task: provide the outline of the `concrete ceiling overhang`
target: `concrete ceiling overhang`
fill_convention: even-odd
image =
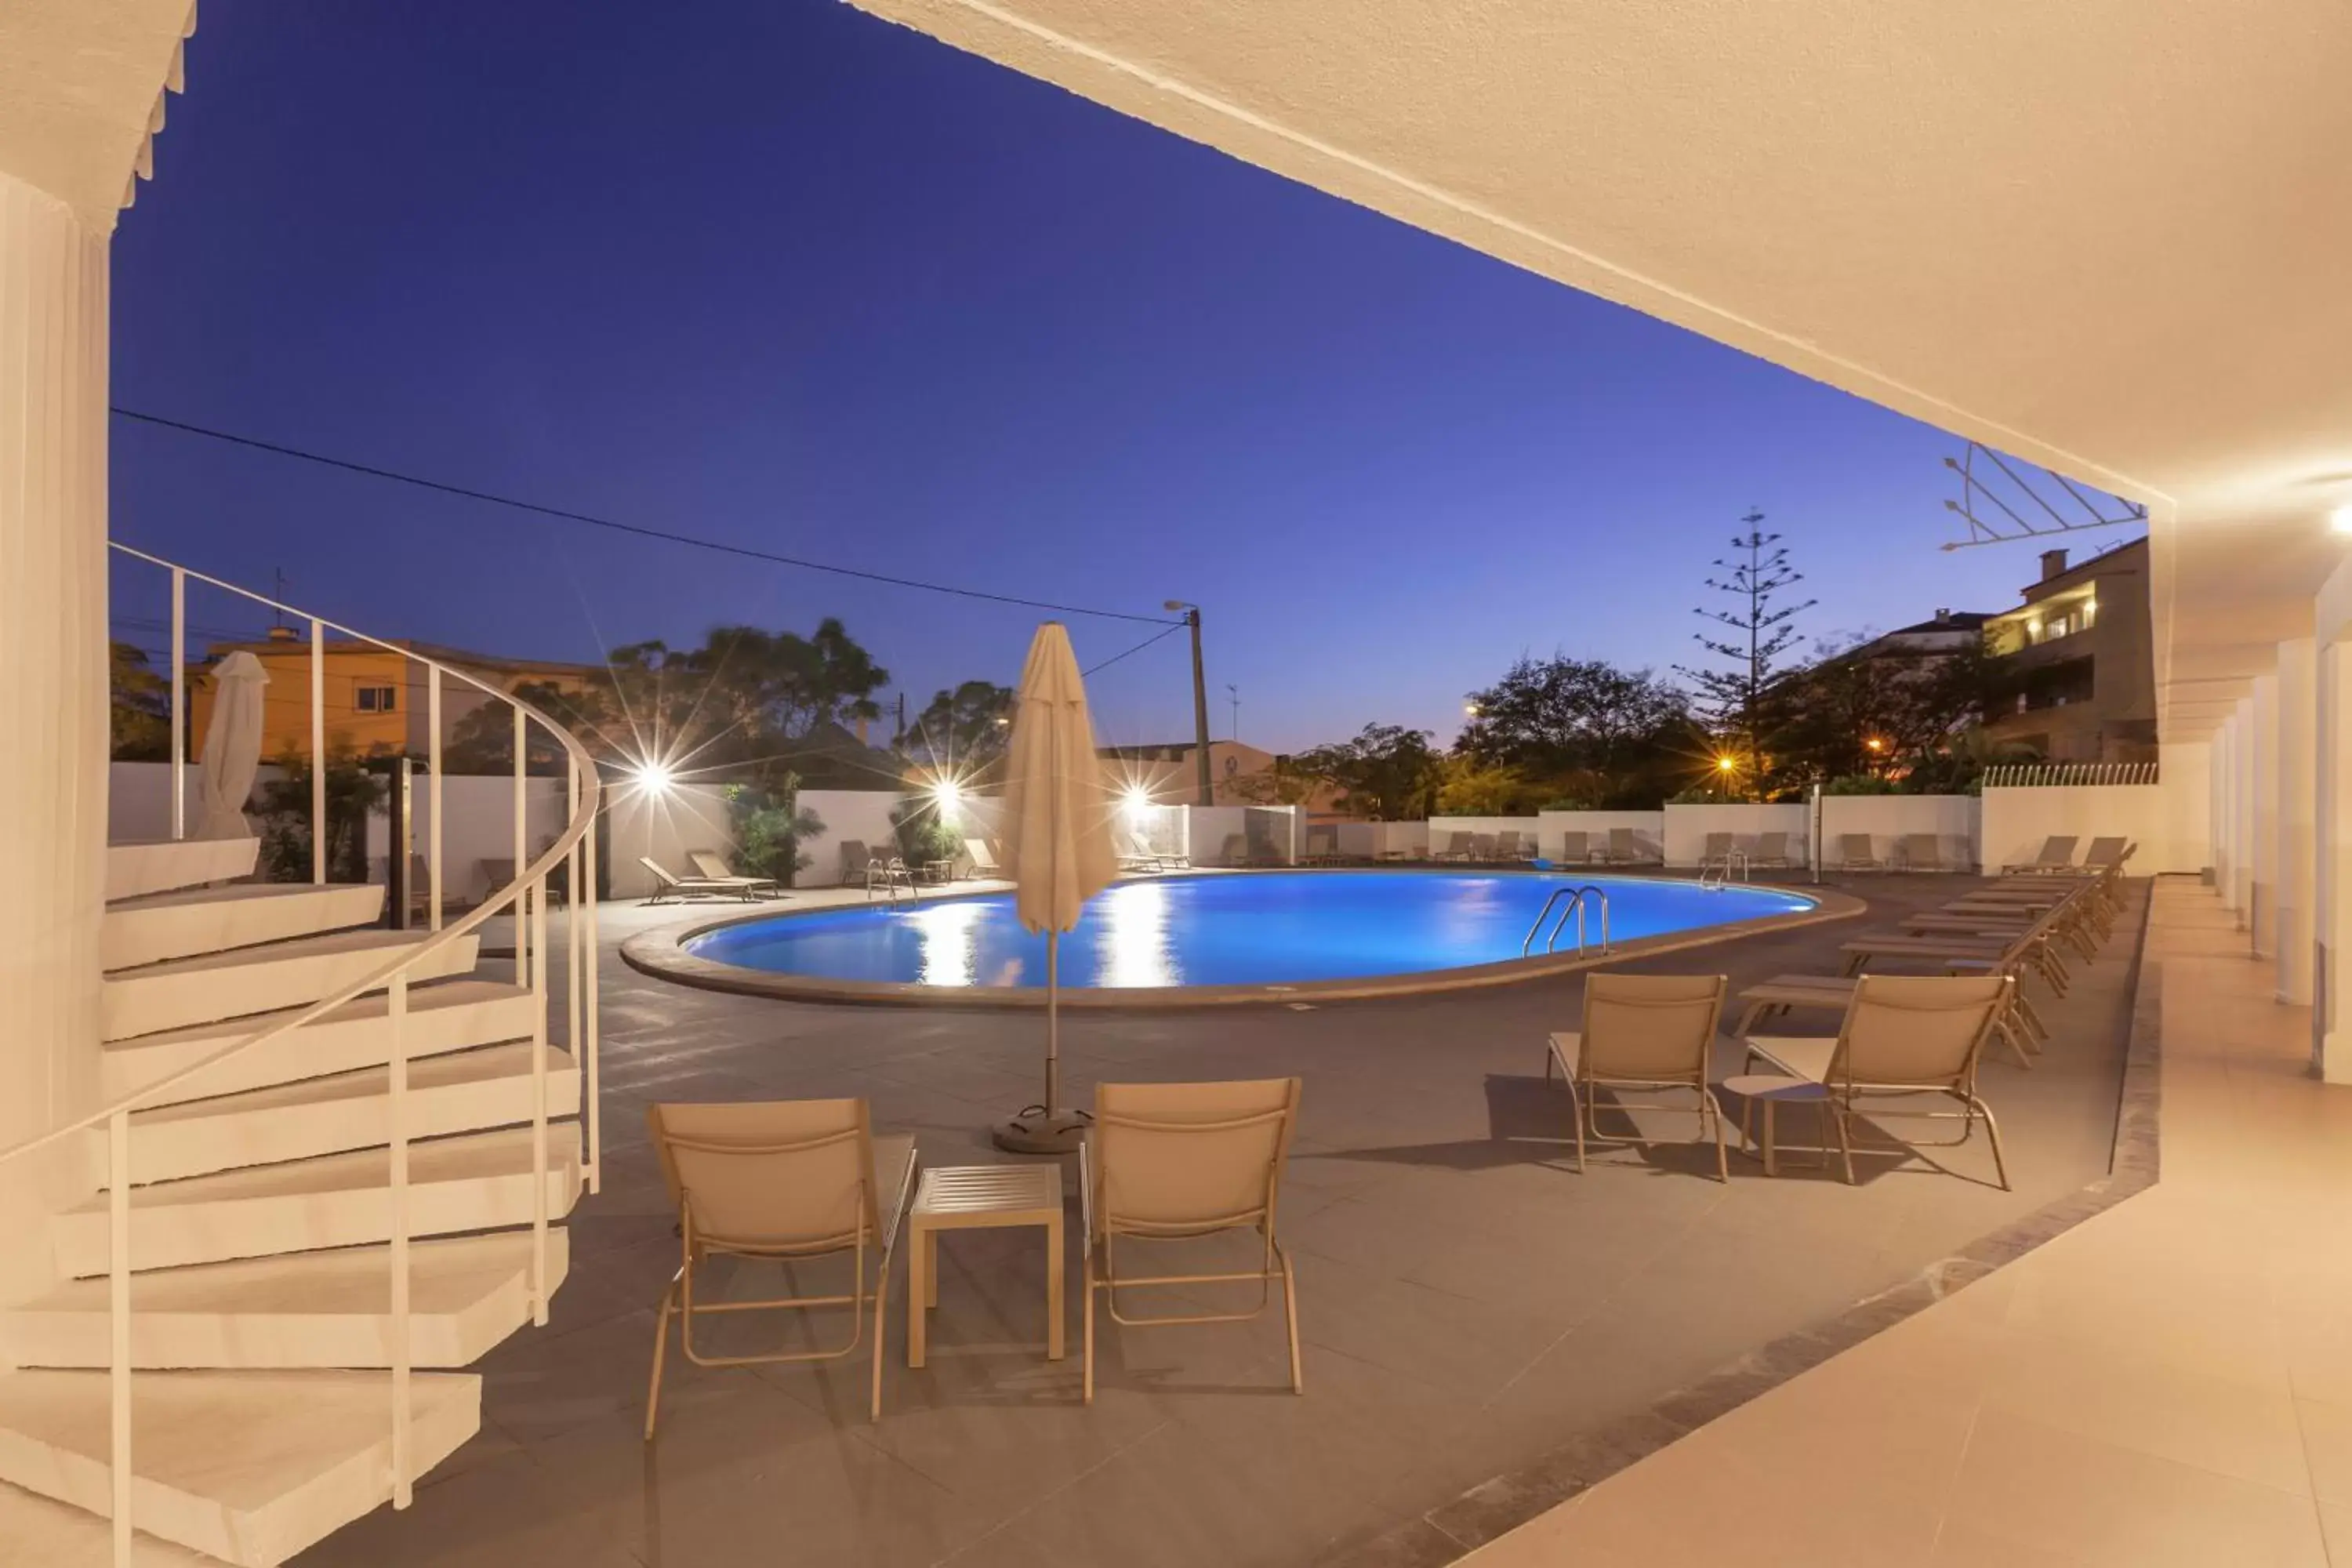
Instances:
[[[131,205],[135,179],[152,174],[152,139],[163,126],[165,93],[182,89],[182,45],[195,25],[194,0],[0,0],[0,170],[69,205],[86,226],[100,233],[110,230],[118,209]]]
[[[1294,179],[2151,505],[2159,677],[2224,658],[2267,668],[2271,644],[2309,629],[2310,600],[2342,553],[2325,520],[2352,494],[2352,8],[2341,0],[1815,0],[1771,6],[1726,0],[1567,5],[1543,0],[855,0],[862,7]],[[2166,692],[2166,736],[2193,740],[2212,723],[2204,703],[2172,704]]]

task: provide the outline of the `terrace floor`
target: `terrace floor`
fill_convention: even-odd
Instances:
[[[1541,1076],[1544,1033],[1574,1024],[1581,980],[1572,975],[1492,990],[1313,1006],[1065,1016],[1066,1079],[1080,1104],[1098,1079],[1304,1076],[1302,1119],[1279,1223],[1298,1270],[1307,1394],[1289,1394],[1279,1311],[1250,1325],[1104,1331],[1095,1405],[1078,1403],[1076,1247],[1069,1248],[1070,1358],[1045,1363],[1037,1231],[970,1233],[947,1238],[927,1370],[904,1366],[904,1261],[897,1265],[881,1423],[866,1420],[866,1362],[705,1371],[672,1353],[658,1442],[640,1440],[656,1302],[677,1259],[671,1216],[644,1132],[643,1107],[657,1100],[865,1095],[878,1130],[914,1132],[928,1164],[994,1162],[986,1129],[1039,1089],[1042,1021],[1028,1014],[814,1006],[689,990],[638,975],[617,961],[617,936],[679,911],[613,910],[603,956],[606,1182],[572,1214],[572,1268],[547,1329],[523,1331],[485,1360],[484,1432],[420,1484],[411,1510],[379,1510],[298,1561],[436,1568],[562,1561],[578,1568],[686,1568],[725,1563],[1239,1565],[1443,1561],[1537,1511],[1526,1500],[1432,1543],[1423,1518],[1580,1444],[1595,1479],[1786,1374],[1755,1375],[1755,1352],[1871,1302],[1939,1293],[1968,1245],[2104,1180],[2114,1145],[2145,882],[2111,944],[2045,1014],[2059,1037],[2034,1069],[1986,1068],[2017,1190],[1995,1189],[1980,1142],[1958,1152],[1948,1173],[1916,1162],[1866,1161],[1856,1186],[1786,1163],[1778,1180],[1737,1159],[1727,1186],[1696,1146],[1606,1152],[1580,1177],[1563,1156],[1568,1100]],[[1974,878],[1840,879],[1874,909],[1861,920],[1749,938],[1638,967],[1727,971],[1738,984],[1783,971],[1833,972],[1846,935],[1957,893]],[[751,1322],[748,1314],[715,1337],[721,1351],[833,1339],[837,1322]],[[742,1270],[740,1287],[772,1294],[774,1279]],[[1829,1014],[1777,1028],[1833,1030]],[[1643,1119],[1671,1136],[1690,1118]]]

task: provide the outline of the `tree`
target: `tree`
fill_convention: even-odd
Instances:
[[[152,668],[147,653],[134,645],[115,640],[110,644],[111,710],[110,729],[110,756],[117,761],[170,761],[170,678]]]
[[[1764,704],[1779,771],[1801,784],[1869,774],[1905,775],[1948,752],[1955,737],[1982,721],[1999,689],[1993,663],[1979,647],[1931,653],[1862,653],[1869,639],[1858,636],[1838,643],[1817,645],[1814,661],[1777,679]]]
[[[1712,563],[1721,576],[1707,577],[1706,586],[1730,598],[1731,609],[1696,608],[1696,613],[1728,629],[1722,634],[1693,634],[1706,650],[1731,663],[1730,669],[1675,668],[1696,685],[1700,709],[1717,733],[1747,751],[1748,781],[1760,800],[1765,785],[1763,728],[1765,700],[1784,655],[1800,637],[1791,620],[1817,601],[1776,605],[1775,597],[1803,579],[1790,565],[1780,534],[1762,532],[1763,512],[1752,510],[1740,520],[1747,531],[1731,539],[1733,554]]]
[[[1535,805],[1536,788],[1518,769],[1508,764],[1486,763],[1468,752],[1457,751],[1444,757],[1437,796],[1438,814],[1454,816],[1517,816]]]
[[[1486,764],[1509,764],[1532,779],[1549,782],[1555,794],[1601,805],[1653,805],[1664,792],[1665,775],[1682,771],[1684,755],[1690,748],[1691,724],[1684,694],[1643,670],[1627,672],[1601,660],[1580,660],[1559,655],[1541,662],[1522,658],[1496,686],[1470,694],[1473,714],[1456,746]]]
[[[1386,822],[1427,816],[1442,773],[1442,759],[1430,744],[1431,731],[1371,722],[1351,740],[1316,748],[1291,757],[1286,773],[1338,791],[1340,810]]]
[[[966,777],[1001,758],[1008,744],[1015,696],[1013,689],[981,679],[966,680],[951,690],[940,689],[915,719],[912,730],[899,741],[905,753],[937,769],[952,770]]]
[[[469,709],[452,724],[443,750],[443,766],[449,773],[493,773],[511,771],[514,711],[507,703],[485,699]],[[619,757],[623,751],[611,743],[608,731],[615,727],[614,709],[607,688],[566,689],[551,682],[523,681],[512,688],[511,695],[568,730],[599,757]],[[557,739],[539,723],[526,722],[526,771],[541,775],[562,773],[567,753]]]
[[[255,793],[254,810],[261,827],[260,860],[270,881],[306,881],[312,874],[311,761],[306,754],[291,754],[276,759],[277,777],[260,783]],[[388,794],[385,781],[365,771],[348,749],[330,752],[325,783],[327,829],[327,873],[330,880],[364,883],[368,879],[366,822]]]

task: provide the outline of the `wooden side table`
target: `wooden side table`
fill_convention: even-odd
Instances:
[[[937,1243],[940,1230],[1043,1226],[1046,1233],[1047,1357],[1056,1361],[1065,1355],[1064,1213],[1059,1164],[1026,1163],[924,1168],[910,1214],[908,1365],[915,1369],[925,1365],[928,1311],[938,1303]]]

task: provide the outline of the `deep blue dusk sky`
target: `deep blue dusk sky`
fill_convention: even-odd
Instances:
[[[1748,505],[1765,508],[1823,602],[1801,623],[1815,636],[2010,604],[2035,568],[2025,545],[1943,554],[1953,437],[1160,132],[828,0],[740,0],[663,7],[378,3],[207,8],[156,162],[115,240],[114,398],[123,405],[568,508],[885,572],[1148,614],[1171,595],[1205,605],[1215,732],[1226,733],[1225,682],[1241,686],[1243,739],[1293,750],[1384,720],[1454,731],[1463,695],[1528,651],[1663,667],[1690,655],[1699,580]],[[935,688],[973,676],[1013,680],[1035,615],[634,542],[117,421],[113,450],[115,536],[257,587],[283,569],[295,602],[373,631],[519,656],[590,659],[604,646],[740,620],[802,629],[837,614],[921,705]],[[1093,686],[1102,739],[1140,742],[1190,732],[1189,676],[1179,636],[1102,674]],[[1073,618],[1082,659],[1108,658],[1151,628]],[[254,619],[198,600],[194,624],[245,631]],[[121,613],[152,616],[155,599],[118,578]]]

